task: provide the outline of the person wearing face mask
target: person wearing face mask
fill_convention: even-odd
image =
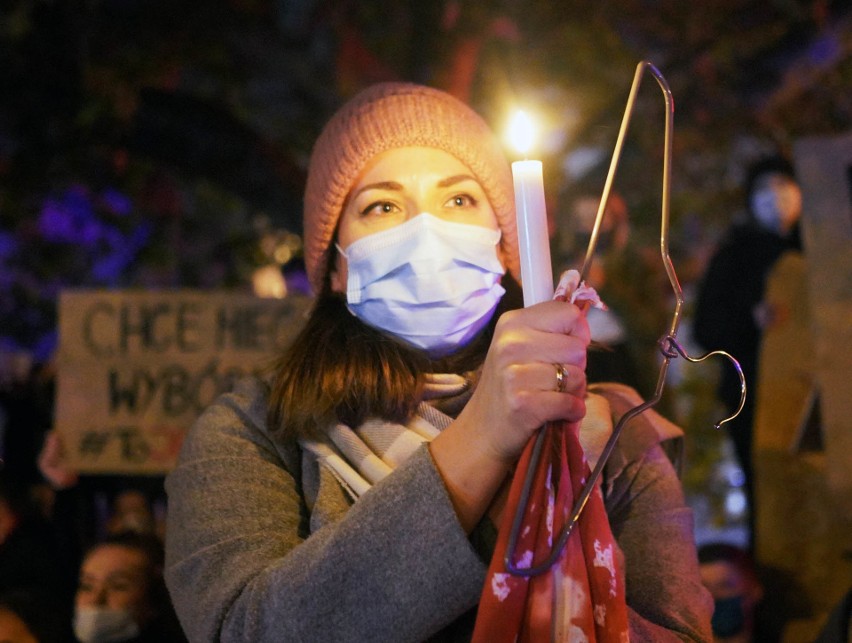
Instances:
[[[799,220],[801,213],[801,192],[791,164],[785,158],[773,156],[758,160],[748,168],[746,183],[747,222],[733,225],[711,258],[698,289],[693,318],[693,336],[697,343],[706,350],[726,350],[739,361],[746,379],[748,392],[742,412],[726,425],[745,478],[745,487],[749,508],[749,549],[754,545],[754,507],[752,449],[754,411],[757,397],[758,352],[763,328],[770,322],[771,312],[762,304],[767,275],[781,255],[789,251],[800,252]],[[740,380],[733,368],[723,368],[719,382],[718,397],[732,413],[738,407],[740,400]]]
[[[305,267],[317,300],[300,333],[265,379],[245,379],[206,410],[188,432],[177,465],[167,478],[166,581],[181,623],[190,640],[313,641],[469,641],[509,480],[522,448],[546,420],[580,421],[586,413],[585,360],[590,331],[581,310],[571,302],[553,301],[522,309],[512,179],[504,153],[484,121],[465,104],[441,91],[410,83],[383,83],[362,90],[332,117],[314,146],[309,165],[304,208]],[[698,576],[691,517],[673,467],[661,448],[663,418],[651,413],[623,435],[603,474],[606,504],[625,570],[632,640],[708,640],[712,603]],[[579,435],[587,456],[593,462],[612,429],[612,409],[604,403],[594,426],[584,421]]]
[[[173,613],[162,576],[163,555],[162,546],[156,537],[135,532],[121,532],[108,537],[91,548],[84,557],[81,566],[78,586],[74,601],[73,632],[79,643],[148,643],[182,643],[186,640]]]
[[[758,619],[764,590],[751,557],[747,551],[735,545],[722,542],[704,543],[698,550],[700,570],[702,581],[714,597],[714,610],[712,622],[715,643],[751,643],[757,641],[764,643],[780,640],[779,632],[772,632]]]

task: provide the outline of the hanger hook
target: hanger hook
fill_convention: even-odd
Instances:
[[[677,357],[679,355],[691,363],[697,363],[702,362],[711,357],[718,355],[723,357],[730,361],[733,366],[736,370],[740,381],[740,398],[738,406],[732,414],[714,424],[714,427],[718,430],[725,424],[736,418],[741,412],[744,406],[747,394],[747,389],[746,380],[740,364],[737,359],[727,352],[722,350],[714,350],[697,357],[691,357],[672,335],[667,335],[660,340],[660,349],[664,356],[671,358]]]

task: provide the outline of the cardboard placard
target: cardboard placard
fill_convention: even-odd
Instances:
[[[816,378],[819,390],[822,431],[825,448],[828,485],[838,499],[847,520],[852,520],[852,399],[849,382],[852,371],[852,132],[843,136],[806,138],[798,141],[794,147],[796,172],[803,190],[803,238],[808,261],[808,289],[813,327]]]
[[[70,465],[82,473],[139,474],[163,474],[173,467],[186,431],[202,410],[243,375],[263,372],[301,328],[309,306],[308,298],[260,299],[248,294],[223,291],[178,290],[157,292],[92,290],[63,292],[60,296],[55,428],[60,432]]]

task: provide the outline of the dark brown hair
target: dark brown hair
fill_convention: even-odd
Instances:
[[[327,282],[316,302],[306,323],[291,345],[275,363],[269,405],[268,422],[274,435],[281,439],[316,437],[332,422],[341,422],[355,428],[371,416],[402,423],[411,416],[419,399],[423,372],[446,372],[463,373],[480,367],[488,349],[496,322],[502,312],[522,305],[521,288],[508,272],[501,281],[506,292],[489,323],[479,336],[459,352],[439,360],[431,360],[424,354],[363,323],[348,311],[342,295],[332,292]]]

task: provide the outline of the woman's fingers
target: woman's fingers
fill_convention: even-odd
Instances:
[[[513,311],[502,316],[497,325],[490,352],[499,356],[503,364],[531,362],[562,363],[572,364],[585,368],[586,352],[590,339],[590,332],[585,317],[575,305],[563,302],[548,302],[520,311]]]
[[[557,301],[551,301],[537,304],[528,308],[520,309],[505,313],[498,322],[498,326],[503,326],[510,328],[522,326],[534,331],[541,331],[548,334],[571,335],[588,342],[590,338],[588,326],[585,320],[585,316],[578,306],[567,302]]]
[[[584,414],[586,352],[589,342],[589,329],[583,314],[575,305],[565,302],[547,302],[525,309],[505,314],[498,322],[477,388],[460,419],[474,418],[479,429],[489,436],[490,447],[501,459],[512,461],[535,430],[547,421],[556,420],[578,421]]]
[[[549,420],[579,421],[585,415],[586,353],[590,338],[585,316],[575,305],[564,302],[547,302],[529,308],[505,314],[499,320],[476,388],[468,403],[453,423],[430,444],[432,456],[444,480],[462,524],[470,529],[480,517],[484,499],[490,502],[494,492],[534,432]]]
[[[581,395],[585,393],[586,378],[584,370],[580,367],[566,363],[551,363],[537,362],[514,365],[507,370],[506,377],[511,387],[520,390],[527,390]]]
[[[557,420],[580,421],[586,412],[584,395],[561,393],[553,391],[546,392],[522,392],[513,398],[517,403],[513,405],[514,417],[523,417],[527,420],[526,424],[529,434],[547,422]]]

